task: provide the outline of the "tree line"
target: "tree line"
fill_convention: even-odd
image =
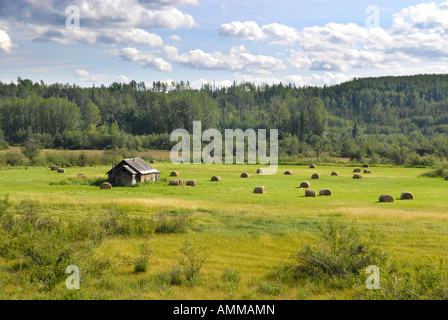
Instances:
[[[47,148],[84,149],[170,149],[173,143],[169,141],[169,135],[174,129],[183,128],[191,132],[193,121],[202,121],[203,129],[214,128],[223,131],[227,129],[279,129],[280,152],[283,159],[345,157],[359,160],[368,158],[375,162],[392,162],[397,164],[428,165],[439,159],[448,157],[448,75],[418,75],[412,76],[355,79],[339,85],[319,87],[297,87],[291,84],[257,85],[250,83],[235,83],[229,87],[220,87],[213,84],[204,84],[201,89],[191,89],[189,82],[171,83],[155,82],[149,85],[142,82],[114,83],[108,86],[82,88],[76,85],[55,83],[51,85],[20,78],[8,84],[0,82],[0,146],[33,144]]]

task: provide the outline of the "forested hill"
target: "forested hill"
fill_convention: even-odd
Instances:
[[[361,159],[366,157],[378,162],[388,160],[397,163],[426,164],[448,156],[448,75],[417,75],[415,76],[371,78],[358,79],[335,86],[297,88],[291,85],[272,85],[256,86],[250,83],[235,84],[227,89],[205,84],[199,91],[191,89],[189,83],[184,82],[168,84],[157,82],[150,85],[133,81],[128,84],[115,83],[110,86],[83,88],[75,85],[35,83],[19,78],[16,83],[0,84],[0,140],[5,140],[4,144],[23,144],[30,141],[46,148],[59,147],[72,149],[157,148],[170,149],[169,134],[173,129],[184,128],[191,130],[193,120],[201,120],[204,128],[217,128],[221,130],[228,128],[279,128],[281,141],[280,148],[283,157],[348,157]]]

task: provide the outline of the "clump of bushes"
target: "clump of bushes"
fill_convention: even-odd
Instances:
[[[426,172],[422,174],[422,176],[433,177],[444,177],[448,175],[448,163],[445,162],[440,164],[434,169]]]

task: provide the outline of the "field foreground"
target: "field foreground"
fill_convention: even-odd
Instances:
[[[97,184],[80,182],[77,173],[85,173],[87,182],[106,178],[107,167],[68,168],[66,174],[59,174],[46,168],[5,168],[0,171],[0,198],[8,194],[15,208],[24,200],[31,200],[39,205],[42,215],[57,220],[61,217],[75,222],[87,217],[103,216],[114,205],[131,217],[142,218],[153,217],[165,211],[173,215],[185,212],[191,215],[192,223],[183,233],[155,233],[150,238],[151,253],[147,272],[135,272],[133,261],[139,257],[142,238],[116,235],[105,238],[94,250],[94,257],[108,257],[112,264],[102,274],[85,278],[79,290],[67,290],[63,280],[50,289],[41,284],[32,285],[6,276],[3,269],[2,282],[6,287],[0,295],[4,299],[78,299],[272,299],[349,299],[355,297],[353,288],[330,286],[308,281],[286,281],[272,276],[276,267],[291,261],[291,255],[300,250],[308,243],[315,243],[319,235],[319,225],[331,220],[350,223],[355,221],[361,232],[367,234],[373,227],[380,236],[381,247],[397,263],[413,265],[436,262],[448,258],[448,207],[447,182],[439,178],[418,177],[428,169],[372,167],[372,174],[363,174],[363,180],[353,180],[353,167],[320,167],[313,169],[302,166],[281,166],[275,176],[256,175],[258,167],[245,165],[185,165],[175,166],[169,163],[161,163],[154,166],[162,172],[160,182],[136,187],[115,187],[111,190],[100,190]],[[201,270],[201,277],[193,281],[167,283],[163,278],[176,266],[181,255],[179,249],[187,240],[198,246],[205,246],[208,254]],[[298,187],[302,181],[309,181],[313,190],[331,189],[333,195],[329,197],[304,198],[305,190]],[[198,180],[198,187],[168,186],[169,173],[175,169],[183,180]],[[380,194],[391,194],[395,199],[395,203],[378,203]],[[403,191],[411,191],[416,199],[411,201],[399,200]],[[266,186],[267,194],[253,194],[256,186]],[[18,259],[9,261],[0,260],[4,270]],[[216,174],[222,177],[222,182],[211,182],[210,178]],[[250,172],[250,179],[239,178],[242,172]],[[320,174],[320,180],[310,180],[313,173]],[[283,175],[284,170],[293,170],[294,176]],[[333,170],[339,170],[339,176],[330,176]],[[367,290],[358,286],[357,291]]]

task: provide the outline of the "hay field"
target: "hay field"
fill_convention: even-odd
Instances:
[[[367,231],[373,227],[380,235],[382,246],[396,261],[413,264],[448,258],[448,182],[440,178],[419,177],[426,169],[371,167],[372,174],[362,174],[364,179],[353,179],[353,166],[331,166],[312,168],[305,166],[280,166],[277,175],[269,176],[256,174],[259,166],[237,165],[173,165],[169,163],[156,163],[155,167],[162,172],[161,177],[166,182],[134,187],[115,187],[111,190],[100,190],[99,186],[66,183],[62,182],[76,180],[79,173],[84,173],[88,179],[103,178],[109,167],[68,168],[65,174],[53,172],[48,168],[3,168],[0,172],[0,198],[8,193],[15,204],[26,198],[38,202],[42,207],[45,215],[55,218],[79,219],[91,215],[102,215],[113,202],[132,216],[152,216],[163,210],[191,211],[194,220],[187,232],[175,234],[154,234],[150,240],[153,251],[148,273],[135,274],[131,265],[117,263],[112,270],[95,282],[88,283],[71,298],[81,298],[128,299],[293,299],[351,298],[349,291],[331,288],[307,288],[283,284],[280,291],[262,289],[268,275],[277,265],[289,261],[291,254],[317,239],[319,224],[332,218],[347,222],[356,221],[362,231]],[[167,270],[178,262],[179,248],[186,239],[205,245],[210,255],[203,267],[203,277],[198,283],[179,286],[159,286],[150,281],[153,276]],[[99,255],[137,257],[140,240],[135,238],[116,237],[105,240],[95,251]],[[20,292],[11,287],[5,298],[67,298],[65,287],[61,284],[51,292]],[[300,182],[311,181],[311,188],[318,192],[323,189],[331,189],[332,196],[305,197],[305,189],[300,188]],[[197,187],[179,186],[168,186],[171,171],[178,171],[180,180],[197,180]],[[236,270],[242,277],[238,284],[230,285],[220,280],[226,269]],[[395,199],[395,203],[378,203],[381,194],[391,194]],[[400,200],[400,195],[406,191],[412,192],[416,199],[410,201]],[[266,186],[267,194],[253,194],[254,187]],[[220,176],[222,181],[211,182],[212,176]],[[312,174],[319,174],[320,180],[311,180]],[[240,178],[243,172],[250,174],[250,178]],[[331,176],[333,170],[340,172],[338,176]],[[283,175],[289,169],[295,175]]]

